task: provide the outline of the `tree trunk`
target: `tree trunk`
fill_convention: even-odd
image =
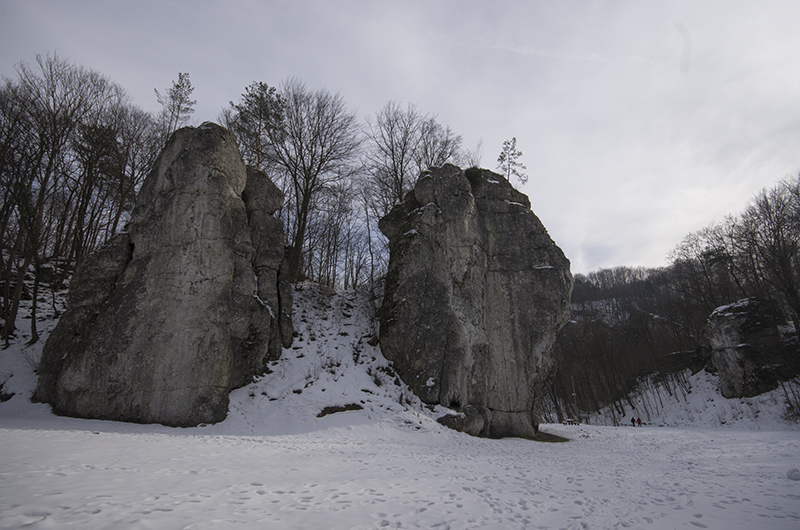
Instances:
[[[38,299],[39,277],[40,275],[38,259],[36,259],[34,265],[34,280],[32,294],[31,319],[30,332],[31,330],[31,337],[27,345],[32,345],[39,341],[39,337],[37,327],[37,311]]]
[[[4,349],[9,347],[11,334],[16,330],[15,323],[24,286],[24,278],[32,261],[33,255],[28,253],[22,266],[18,269],[16,277],[16,284],[12,298],[10,308],[2,331],[3,339],[5,343]]]

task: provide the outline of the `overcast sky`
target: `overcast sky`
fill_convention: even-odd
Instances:
[[[503,140],[516,136],[530,180],[521,189],[530,197],[533,209],[571,261],[573,273],[618,265],[660,266],[685,235],[742,210],[756,192],[800,171],[800,1],[706,1],[455,1],[158,0],[116,1],[0,0],[0,74],[13,78],[19,61],[35,63],[35,53],[51,53],[102,73],[125,88],[138,106],[154,112],[159,108],[152,89],[166,90],[181,71],[190,73],[196,101],[195,123],[216,119],[226,102],[238,99],[246,86],[257,80],[273,86],[290,77],[300,77],[309,88],[338,92],[362,118],[373,114],[389,100],[414,104],[463,136],[465,147],[472,149],[483,139],[483,166],[494,170]]]

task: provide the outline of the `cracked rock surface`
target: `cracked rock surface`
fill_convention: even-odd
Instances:
[[[537,437],[539,404],[555,367],[551,351],[558,332],[568,319],[572,279],[568,261],[531,210],[529,200],[500,175],[476,168],[464,171],[450,164],[423,173],[414,190],[380,222],[381,231],[388,237],[391,254],[381,314],[380,341],[383,352],[415,394],[428,404],[440,404],[459,413],[445,418],[442,423],[474,435],[494,437],[510,436]]]
[[[245,167],[232,133],[216,124],[206,123],[197,128],[187,127],[174,133],[139,192],[128,232],[117,236],[97,252],[83,259],[74,276],[68,297],[68,308],[44,346],[35,400],[51,404],[56,413],[80,417],[182,426],[221,421],[227,415],[229,390],[248,384],[254,375],[263,374],[266,361],[279,357],[282,346],[291,343],[291,288],[282,284],[283,235],[280,223],[271,216],[284,200],[282,194],[263,172]]]

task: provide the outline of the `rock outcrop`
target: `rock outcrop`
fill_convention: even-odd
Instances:
[[[718,373],[722,395],[727,398],[753,397],[776,388],[781,380],[787,380],[798,374],[798,354],[793,334],[783,334],[780,329],[787,325],[786,319],[777,304],[773,301],[756,298],[748,298],[716,309],[711,315],[701,338],[701,355],[707,360],[706,371]]]
[[[551,352],[557,333],[568,319],[572,280],[568,261],[531,210],[528,198],[513,188],[502,176],[475,167],[465,172],[450,164],[423,174],[412,192],[380,222],[381,231],[388,237],[391,253],[380,320],[380,342],[384,355],[393,362],[401,378],[426,403],[443,405],[460,413],[443,418],[442,423],[474,435],[494,437],[511,436],[535,437],[538,430],[538,406],[555,367]]]
[[[271,216],[283,201],[282,193],[262,172],[245,167],[232,133],[216,124],[206,123],[198,128],[183,128],[173,135],[141,188],[127,233],[118,235],[96,253],[84,259],[72,279],[68,299],[68,308],[44,346],[35,400],[51,404],[56,413],[80,417],[186,426],[220,421],[226,417],[230,390],[249,383],[253,376],[264,372],[265,361],[278,358],[282,347],[291,345],[291,287],[280,278],[284,252],[282,224]]]

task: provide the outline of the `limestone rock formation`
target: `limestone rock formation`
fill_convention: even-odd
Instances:
[[[798,373],[798,352],[791,333],[784,336],[781,332],[781,327],[786,325],[786,320],[776,302],[757,298],[748,298],[716,309],[711,315],[701,338],[701,352],[708,360],[705,370],[719,373],[721,395],[727,398],[751,397],[775,389],[781,380],[789,379]]]
[[[83,260],[71,281],[67,309],[44,347],[34,399],[51,404],[56,413],[81,417],[186,426],[225,419],[230,389],[248,384],[254,375],[263,373],[266,360],[279,357],[282,345],[291,343],[291,291],[279,276],[284,253],[282,226],[271,214],[282,204],[282,193],[261,171],[246,169],[232,133],[216,124],[206,123],[198,128],[183,128],[173,135],[141,188],[127,233],[117,236],[97,252]]]
[[[470,434],[494,437],[509,436],[535,437],[538,429],[538,407],[555,365],[550,353],[557,334],[568,318],[572,280],[568,261],[531,210],[528,198],[513,188],[501,175],[475,168],[464,171],[450,164],[423,174],[412,192],[379,223],[389,242],[391,254],[380,319],[380,342],[384,355],[393,362],[402,379],[425,403],[445,405],[461,413],[442,422]]]

